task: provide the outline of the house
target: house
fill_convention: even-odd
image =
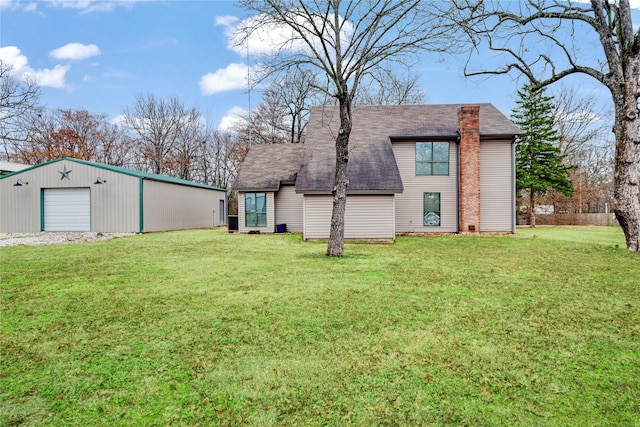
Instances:
[[[523,132],[491,104],[468,105],[448,104],[444,105],[382,106],[353,107],[353,126],[349,141],[348,188],[345,218],[345,239],[391,241],[400,233],[446,233],[515,232],[515,192],[514,139]],[[311,111],[305,145],[260,145],[252,147],[240,169],[233,189],[238,191],[239,231],[271,233],[279,223],[286,224],[288,231],[303,233],[304,240],[323,240],[329,237],[335,169],[335,140],[341,126],[337,107],[317,107]]]
[[[27,165],[14,163],[4,162],[0,162],[0,176],[15,172],[26,168],[30,166]]]
[[[226,190],[190,181],[70,158],[61,158],[0,177],[0,232],[81,231],[110,232],[149,232],[218,226],[226,223],[227,208]]]

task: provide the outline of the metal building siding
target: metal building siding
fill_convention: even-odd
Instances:
[[[198,228],[213,227],[218,213],[220,197],[225,198],[225,191],[192,187],[147,179],[143,179],[143,232],[149,232]]]
[[[28,233],[41,231],[41,227],[40,214],[41,192],[39,187],[30,183],[34,181],[33,175],[27,172],[16,176],[10,177],[0,180],[0,232],[11,233],[25,232]],[[30,184],[18,187],[13,186],[16,182],[18,178]]]
[[[348,195],[345,213],[345,239],[395,239],[394,212],[394,195]],[[304,195],[304,240],[329,239],[333,197],[329,195]]]
[[[88,165],[62,160],[24,171],[0,180],[0,232],[40,232],[43,224],[42,211],[42,189],[67,188],[91,188],[91,231],[102,232],[139,232],[139,220],[138,179],[133,177]],[[13,187],[18,178],[30,184],[19,187]],[[60,173],[67,168],[69,179],[62,179]],[[106,181],[102,184],[94,184],[98,177]]]
[[[482,141],[480,145],[480,232],[514,232],[514,186],[513,182],[514,166],[512,143],[508,141]]]
[[[247,227],[245,224],[245,192],[238,192],[238,228],[240,233],[247,233],[250,231],[258,231],[261,233],[274,233],[275,229],[275,224],[274,193],[272,192],[266,192],[267,204],[267,225],[263,227]],[[259,193],[264,191],[255,191]]]
[[[458,232],[457,159],[456,142],[450,142],[449,151],[449,176],[415,176],[415,142],[393,142],[393,149],[403,183],[404,191],[396,195],[395,204],[395,212],[396,232]],[[423,196],[424,192],[439,192],[441,196],[441,226],[423,226]]]
[[[275,195],[275,224],[286,224],[288,232],[303,232],[303,195],[295,192],[295,186],[288,185],[286,186],[281,186],[279,190]]]

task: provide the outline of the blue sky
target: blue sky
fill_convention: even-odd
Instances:
[[[246,15],[233,1],[205,0],[196,1],[128,0],[113,1],[101,0],[0,0],[0,59],[14,66],[14,71],[37,76],[42,88],[42,100],[49,108],[86,109],[95,114],[105,113],[114,121],[125,106],[133,107],[136,95],[151,93],[159,97],[176,96],[188,106],[196,106],[217,127],[226,122],[236,112],[249,109],[249,102],[245,87],[247,57],[228,46],[228,30]],[[514,95],[520,83],[507,76],[464,78],[462,74],[462,60],[442,63],[425,54],[414,71],[421,75],[420,84],[426,92],[428,103],[468,103],[491,102],[508,116],[514,104]],[[608,93],[588,79],[576,79],[573,83],[606,99]],[[259,93],[253,91],[251,104],[255,107],[259,101]],[[632,0],[633,6],[640,7],[640,0]]]

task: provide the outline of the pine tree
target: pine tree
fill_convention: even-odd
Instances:
[[[529,194],[529,204],[530,226],[535,228],[535,201],[537,195],[543,195],[552,188],[569,196],[574,192],[573,184],[568,177],[568,172],[574,167],[563,163],[564,156],[561,155],[558,146],[560,135],[554,127],[553,115],[553,97],[545,96],[545,88],[536,88],[530,84],[524,86],[518,93],[519,98],[516,102],[517,106],[512,112],[512,120],[522,129],[525,134],[516,140],[516,186],[518,192],[525,191]]]

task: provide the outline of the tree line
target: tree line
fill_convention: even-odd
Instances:
[[[161,98],[151,94],[136,94],[133,106],[125,106],[118,121],[110,121],[106,114],[90,112],[84,109],[49,109],[40,104],[40,91],[35,81],[22,82],[12,77],[10,68],[0,61],[1,97],[0,135],[2,160],[30,165],[36,165],[62,157],[70,157],[180,178],[227,189],[234,181],[237,169],[252,144],[304,143],[306,125],[311,107],[318,105],[331,105],[331,99],[323,96],[317,88],[317,76],[302,70],[285,74],[271,82],[262,92],[262,102],[251,111],[239,116],[232,128],[224,131],[213,128],[210,121],[198,108],[188,106],[176,96]],[[424,91],[417,86],[418,75],[398,76],[389,70],[380,70],[387,78],[368,85],[369,91],[362,91],[358,104],[412,104],[425,102]]]
[[[240,164],[253,144],[304,143],[305,131],[311,106],[332,104],[332,100],[317,89],[317,76],[303,70],[288,72],[273,80],[261,93],[262,102],[251,111],[241,115],[230,129],[220,130],[212,127],[211,122],[197,107],[188,106],[176,96],[161,98],[151,94],[136,94],[133,105],[124,107],[118,121],[110,121],[106,114],[90,112],[84,109],[50,109],[40,104],[40,90],[35,81],[19,81],[10,74],[11,69],[0,61],[1,98],[0,133],[1,146],[0,160],[30,165],[36,165],[62,157],[69,157],[170,176],[222,188],[229,188],[235,179]],[[361,104],[413,104],[425,102],[425,93],[417,84],[419,76],[415,74],[399,76],[389,70],[380,69],[378,81],[372,80],[357,102]]]
[[[332,102],[316,89],[317,77],[308,72],[287,73],[263,90],[261,103],[252,112],[240,117],[233,129],[225,131],[212,129],[206,117],[195,107],[188,107],[176,97],[159,98],[151,94],[137,95],[133,106],[124,108],[119,123],[110,122],[106,114],[92,113],[86,110],[46,109],[38,104],[38,86],[13,80],[5,68],[1,78],[7,95],[3,97],[3,111],[14,113],[2,117],[2,159],[13,162],[34,165],[62,157],[70,157],[171,176],[228,189],[235,178],[237,169],[252,144],[303,143],[310,108],[315,105],[326,105]],[[555,98],[543,95],[544,90],[534,90],[530,86],[523,88],[511,118],[525,130],[536,129],[537,121],[544,119],[552,134],[547,147],[550,158],[556,157],[556,182],[546,181],[541,173],[524,173],[534,158],[529,140],[541,137],[535,130],[518,144],[518,165],[522,165],[518,173],[519,206],[527,206],[530,212],[535,203],[553,205],[555,212],[579,213],[604,211],[613,198],[613,144],[607,139],[606,122],[602,118],[607,116],[593,96],[580,96],[575,88],[563,87]],[[425,91],[418,86],[418,74],[409,74],[402,77],[387,69],[379,69],[374,79],[381,84],[367,84],[369,90],[360,92],[354,105],[419,104],[426,101]],[[545,112],[541,118],[536,110],[543,107]],[[537,187],[530,183],[537,179]]]

